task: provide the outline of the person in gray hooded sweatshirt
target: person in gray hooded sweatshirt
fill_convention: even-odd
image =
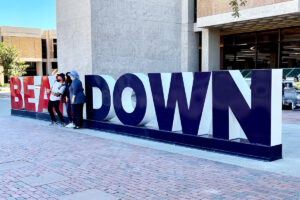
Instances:
[[[70,87],[69,88],[71,104],[73,114],[73,118],[75,126],[74,129],[79,129],[82,127],[83,123],[83,108],[85,101],[85,97],[84,90],[82,84],[82,82],[80,81],[78,72],[74,71],[73,71],[68,75],[71,77],[72,81],[72,83]]]

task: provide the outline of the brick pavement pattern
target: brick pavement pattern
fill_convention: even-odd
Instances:
[[[145,199],[162,200],[234,199],[300,199],[300,179],[268,172],[250,169],[167,152],[118,142],[78,133],[61,128],[51,127],[26,122],[20,118],[8,118],[0,117],[0,199],[33,199],[58,199],[62,196],[93,189],[99,190],[123,200]],[[57,174],[59,178],[56,182],[33,185],[23,182],[30,177],[35,177],[46,174]]]

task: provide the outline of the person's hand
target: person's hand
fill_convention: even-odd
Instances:
[[[52,91],[49,89],[46,90],[47,94],[48,94]]]
[[[72,98],[72,104],[76,103],[75,102],[74,98],[73,100]]]
[[[68,103],[69,99],[67,97],[66,99],[66,103]]]

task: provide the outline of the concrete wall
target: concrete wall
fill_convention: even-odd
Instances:
[[[181,61],[181,14],[181,0],[168,1],[164,0],[155,0],[151,1],[145,0],[110,0],[104,1],[92,0],[92,37],[93,59],[93,73],[98,74],[112,74],[117,76],[126,72],[159,72],[180,71]]]
[[[198,44],[197,39],[198,35],[193,32],[193,4],[194,0],[100,0],[81,0],[77,1],[69,0],[57,0],[57,20],[58,42],[58,61],[63,71],[68,71],[70,66],[84,74],[108,74],[117,77],[125,73],[132,72],[140,72],[144,73],[155,72],[198,71]],[[81,45],[74,45],[79,42]]]
[[[65,72],[75,70],[79,71],[81,76],[92,73],[92,65],[91,42],[91,13],[90,0],[56,0],[57,10],[57,32],[58,50],[58,54],[59,72]]]

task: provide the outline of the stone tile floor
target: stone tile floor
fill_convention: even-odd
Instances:
[[[300,110],[299,108],[293,111],[294,110],[283,110],[283,115],[282,118],[283,116],[282,120],[283,118],[283,123],[292,124],[300,124]]]
[[[132,200],[136,199],[173,200],[223,199],[300,199],[300,178],[236,166],[154,149],[100,138],[60,128],[46,126],[42,123],[31,123],[16,117],[0,117],[0,199],[33,199],[78,199],[89,200],[88,195],[95,194],[105,194],[96,199],[113,199]]]

